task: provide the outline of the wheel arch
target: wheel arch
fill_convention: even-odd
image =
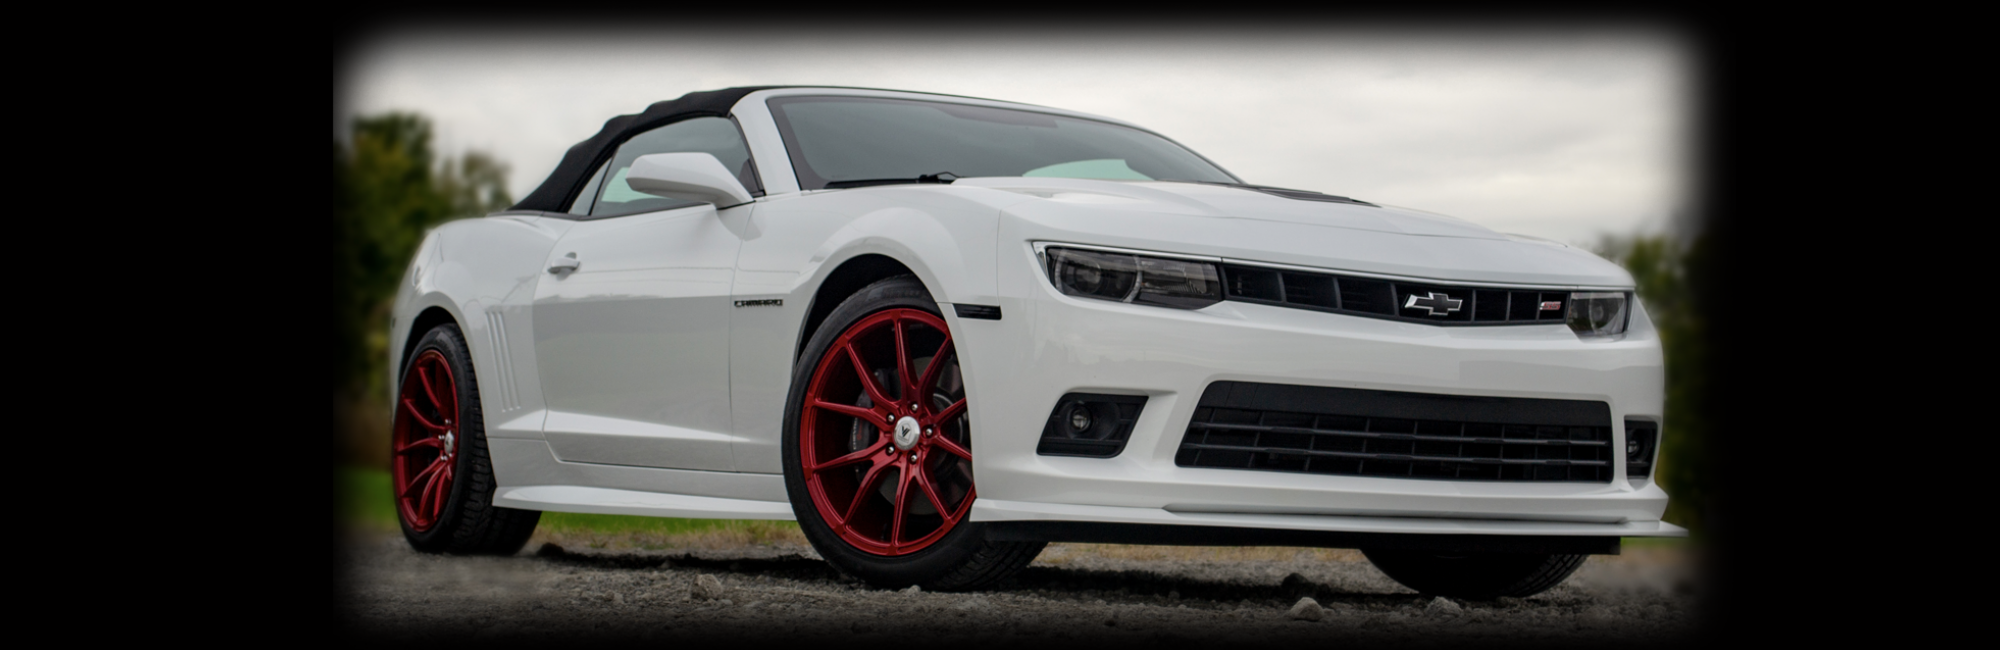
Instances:
[[[401,378],[403,365],[407,364],[411,353],[421,338],[429,331],[439,325],[448,323],[459,327],[462,331],[464,326],[456,317],[443,307],[433,305],[424,309],[412,319],[411,325],[396,361],[395,367],[396,377]]]
[[[992,241],[999,216],[987,206],[950,197],[917,193],[893,203],[884,197],[861,194],[837,199],[854,203],[827,207],[853,210],[860,215],[828,233],[810,257],[825,261],[806,271],[815,283],[791,358],[797,360],[820,326],[841,301],[872,282],[902,274],[914,275],[940,306],[965,301],[985,304],[996,299],[996,249]]]
[[[804,348],[834,309],[845,299],[861,289],[880,280],[901,275],[917,275],[910,267],[893,257],[878,253],[866,253],[847,259],[829,273],[816,289],[809,303],[804,323],[795,342],[793,358],[795,362],[803,353]]]

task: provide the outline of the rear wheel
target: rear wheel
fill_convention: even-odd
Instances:
[[[1547,554],[1454,554],[1416,551],[1375,549],[1363,551],[1367,558],[1379,569],[1396,581],[1421,593],[1462,599],[1483,600],[1504,597],[1524,597],[1543,592],[1557,585],[1574,572],[1586,560],[1587,555]]]
[[[401,527],[412,546],[420,551],[477,554],[510,554],[519,550],[533,533],[541,512],[492,506],[496,484],[484,433],[478,394],[467,347],[456,325],[446,324],[433,328],[419,340],[406,363],[396,403],[392,437],[391,479]]]
[[[975,495],[967,398],[951,333],[926,289],[914,277],[902,276],[872,283],[841,303],[809,343],[793,380],[784,433],[786,483],[800,527],[822,556],[840,570],[879,586],[895,588],[914,584],[936,590],[974,589],[989,585],[1026,566],[1045,544],[986,541],[980,526],[967,520]]]

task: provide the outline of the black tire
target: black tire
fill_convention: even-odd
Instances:
[[[1380,570],[1396,581],[1423,594],[1471,600],[1487,600],[1502,597],[1527,597],[1553,588],[1579,568],[1588,556],[1561,554],[1452,554],[1420,551],[1363,549],[1365,556]]]
[[[906,275],[880,280],[857,291],[835,308],[810,340],[796,368],[787,404],[783,434],[783,453],[786,488],[803,533],[827,562],[843,573],[881,588],[903,588],[914,584],[932,591],[960,591],[987,588],[1026,567],[1046,545],[1041,542],[998,542],[986,540],[983,525],[969,520],[969,515],[929,546],[908,555],[884,555],[867,552],[842,539],[821,515],[809,493],[801,459],[800,428],[804,400],[817,367],[841,334],[871,315],[886,310],[901,308],[921,310],[942,317],[928,290],[913,276]],[[974,491],[965,498],[977,498]]]
[[[482,410],[468,347],[457,325],[448,323],[436,326],[422,336],[404,361],[398,393],[414,379],[417,360],[430,351],[438,352],[449,367],[457,408],[453,427],[455,456],[447,461],[454,473],[441,512],[427,529],[413,524],[408,514],[399,506],[399,522],[408,542],[418,551],[437,553],[511,555],[519,551],[533,534],[541,512],[492,506],[497,484],[483,427]],[[392,434],[392,464],[402,462],[396,451],[406,415],[399,399],[397,410],[398,425]],[[443,416],[435,411],[427,415]]]

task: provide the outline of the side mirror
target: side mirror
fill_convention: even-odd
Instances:
[[[721,208],[750,202],[753,198],[731,172],[726,169],[714,155],[702,152],[682,152],[644,155],[636,159],[627,174],[626,182],[635,191],[671,198],[711,203]]]

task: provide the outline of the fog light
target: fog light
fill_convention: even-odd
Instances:
[[[1090,429],[1092,420],[1088,407],[1080,402],[1072,402],[1069,413],[1069,422],[1073,435],[1083,433]]]
[[[1041,455],[1110,458],[1120,453],[1131,433],[1132,427],[1147,398],[1141,396],[1072,393],[1063,395],[1049,415],[1036,452]]]
[[[1639,481],[1649,478],[1653,469],[1659,437],[1659,424],[1648,420],[1627,419],[1625,423],[1626,465],[1628,479]]]

